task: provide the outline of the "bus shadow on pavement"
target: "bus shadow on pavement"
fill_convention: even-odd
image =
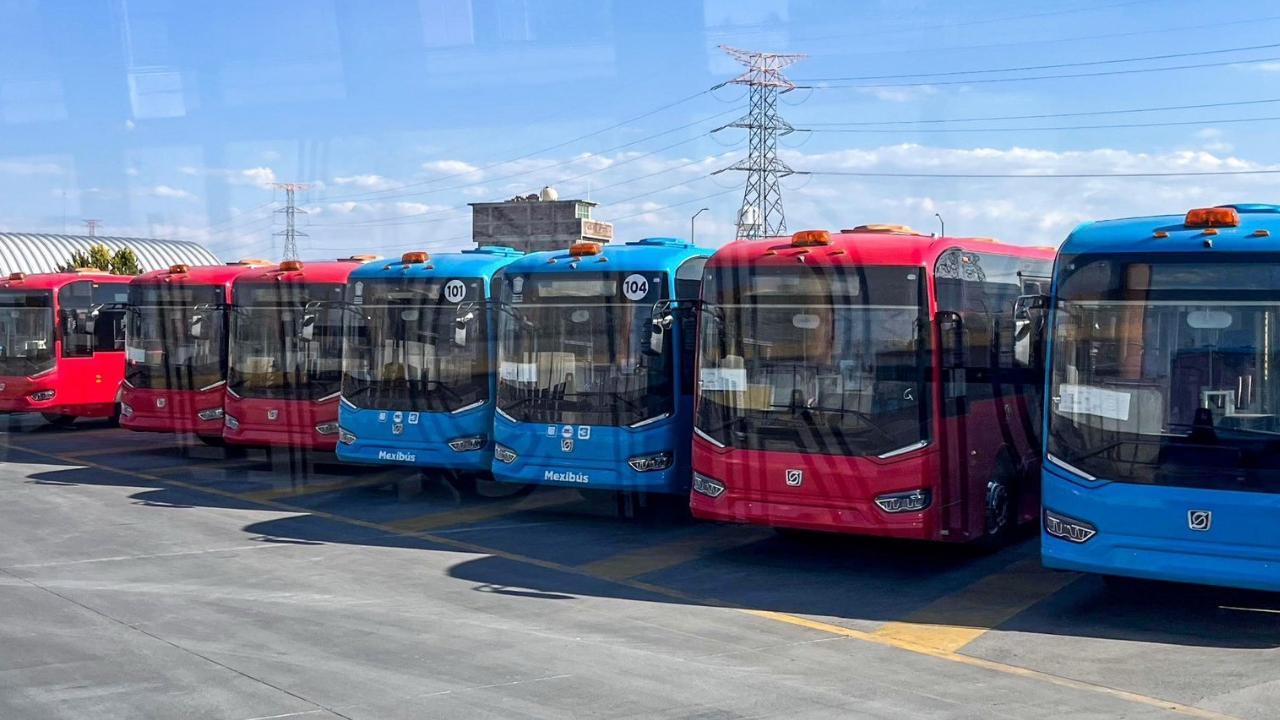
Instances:
[[[288,497],[276,509],[290,515],[248,524],[242,530],[260,542],[286,544],[337,544],[474,553],[449,568],[446,576],[472,584],[472,590],[534,600],[566,601],[581,596],[642,600],[647,602],[713,604],[811,616],[871,632],[882,623],[907,620],[923,609],[934,609],[928,623],[965,626],[965,615],[948,616],[943,600],[1009,568],[1038,562],[1038,536],[997,551],[860,537],[772,534],[765,530],[683,521],[652,523],[603,516],[599,503],[538,507],[476,522],[471,512],[505,500],[463,498],[438,486],[406,500],[384,487],[366,486],[306,496],[314,508]],[[1011,614],[995,629],[1050,636],[1102,639],[1212,648],[1267,649],[1280,647],[1280,595],[1158,584],[1140,584],[1124,591],[1108,590],[1097,578],[1083,577]],[[256,511],[273,508],[238,494],[234,472],[208,483],[211,493],[185,479],[182,486],[121,471],[76,466],[73,459],[29,461],[66,467],[30,474],[30,483],[145,487],[130,496],[135,503],[161,509],[208,507]],[[414,533],[396,529],[395,518],[424,513],[447,517],[459,510],[459,526]],[[741,532],[744,542],[723,548],[721,536]],[[708,552],[687,552],[694,542],[707,542]]]

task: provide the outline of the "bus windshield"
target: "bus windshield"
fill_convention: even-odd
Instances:
[[[1062,259],[1055,316],[1048,445],[1051,460],[1100,479],[1119,482],[1270,493],[1280,492],[1280,312],[1280,265],[1259,256],[1229,263],[1206,263],[1203,256],[1151,260],[1150,256],[1075,257]]]
[[[483,280],[475,278],[441,280],[414,278],[380,280],[362,280],[351,283],[346,294],[352,313],[348,318],[348,338],[346,342],[342,386],[344,399],[359,407],[388,410],[431,411],[455,411],[487,401],[489,393],[487,325],[484,310],[473,303],[483,297]]]
[[[503,276],[503,303],[500,321],[498,408],[516,421],[628,426],[671,414],[673,407],[672,347],[665,342],[659,354],[650,354],[643,345],[650,333],[653,304],[667,297],[665,272],[604,273],[576,272]]]
[[[223,285],[190,286],[166,284],[151,286],[131,286],[129,290],[129,311],[126,336],[126,382],[138,388],[190,390],[209,389],[226,379],[226,317]]]
[[[884,455],[917,446],[928,438],[928,334],[923,331],[923,269],[912,267],[798,267],[783,268],[727,267],[709,269],[705,275],[696,427],[701,435],[722,446],[744,449],[848,455]]]
[[[0,292],[0,376],[28,376],[47,370],[54,366],[54,354],[52,295],[50,291],[21,291],[8,290]]]
[[[326,398],[339,392],[341,378],[343,327],[342,284],[275,283],[271,284],[237,284],[235,288],[228,384],[231,391],[242,397],[312,400]]]

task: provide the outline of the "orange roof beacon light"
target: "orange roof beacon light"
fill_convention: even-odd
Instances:
[[[283,272],[299,271],[303,269],[304,265],[301,260],[284,260],[279,265],[279,270]]]
[[[188,273],[190,269],[187,264],[178,263],[180,264],[175,264],[169,267],[168,272],[171,274],[183,274]]]
[[[601,253],[602,247],[601,243],[586,241],[576,243],[569,248],[569,253],[571,257],[595,256]]]
[[[826,230],[802,230],[793,234],[791,245],[794,247],[803,247],[826,246],[831,244],[830,233]]]
[[[429,259],[429,254],[425,251],[411,251],[403,254],[401,260],[404,265],[426,263]]]
[[[1240,223],[1239,215],[1235,208],[1227,207],[1212,207],[1210,208],[1200,208],[1189,210],[1185,217],[1184,226],[1191,227],[1211,228],[1216,227],[1237,227]]]

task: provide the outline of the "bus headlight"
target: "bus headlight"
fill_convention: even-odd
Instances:
[[[200,411],[197,414],[200,421],[209,421],[218,419],[224,417],[224,409],[220,407],[216,408],[212,408]]]
[[[627,461],[630,467],[638,472],[647,472],[664,470],[670,467],[672,462],[672,454],[666,451],[656,453],[643,455],[632,457]]]
[[[227,429],[234,430],[238,430],[240,426],[238,419],[228,414],[224,416],[224,425]]]
[[[725,485],[716,479],[694,472],[692,478],[692,487],[693,491],[711,498],[716,498],[724,494],[726,490]]]
[[[517,453],[513,450],[501,444],[495,444],[494,453],[494,458],[505,464],[512,464],[517,458]]]
[[[485,446],[487,442],[487,436],[483,435],[474,435],[455,438],[448,441],[449,447],[456,452],[463,452],[479,450]]]
[[[875,503],[886,513],[893,513],[916,512],[927,508],[931,501],[931,492],[927,490],[915,490],[904,492],[892,493],[880,496],[875,499]]]
[[[1079,544],[1085,543],[1097,534],[1097,529],[1088,523],[1059,514],[1049,509],[1044,509],[1044,530],[1051,536]]]
[[[337,422],[327,422],[318,424],[314,427],[317,433],[323,435],[331,435],[339,433],[339,426]]]
[[[50,400],[54,398],[56,394],[54,390],[44,390],[31,393],[30,398],[34,401],[41,402]]]
[[[134,415],[134,410],[129,404],[121,402],[120,405],[120,414],[125,417],[130,417]]]
[[[357,442],[357,436],[343,428],[339,428],[339,442],[345,445],[352,445]]]

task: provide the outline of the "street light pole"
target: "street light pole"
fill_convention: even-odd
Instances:
[[[942,217],[939,213],[935,213],[935,217],[939,220],[940,226],[940,237],[945,237],[945,222]]]
[[[691,244],[695,242],[696,229],[695,224],[696,219],[701,213],[710,210],[706,207],[703,207],[692,215],[690,221],[690,242]]]

